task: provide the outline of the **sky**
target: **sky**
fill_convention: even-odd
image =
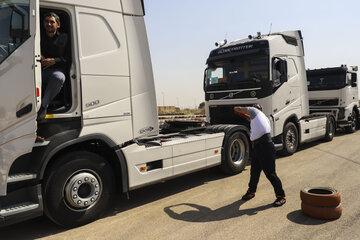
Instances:
[[[258,32],[265,34],[269,33],[271,25],[271,32],[286,30],[301,30],[304,39],[305,57],[306,68],[336,67],[345,64],[349,66],[360,66],[360,0],[304,0],[300,1],[286,0],[217,0],[144,0],[146,13],[145,18],[152,60],[158,106],[174,106],[182,108],[194,108],[204,101],[203,80],[206,60],[211,50],[215,48],[215,42],[219,42],[225,39],[229,41],[245,38],[249,35],[254,35]]]

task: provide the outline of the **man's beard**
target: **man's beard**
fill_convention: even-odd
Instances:
[[[55,34],[57,30],[53,28],[45,28],[47,34]]]

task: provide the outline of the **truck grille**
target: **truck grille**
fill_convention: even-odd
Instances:
[[[210,106],[209,109],[210,120],[211,124],[239,124],[244,125],[250,127],[249,123],[246,119],[235,114],[233,110],[234,106],[238,106],[236,105],[228,105],[224,106],[220,105],[221,106]]]
[[[311,100],[309,101],[309,105],[314,107],[319,106],[338,106],[339,104],[339,99],[320,99],[318,100]]]

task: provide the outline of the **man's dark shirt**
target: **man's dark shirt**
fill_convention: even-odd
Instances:
[[[54,36],[55,37],[49,37],[46,33],[42,34],[41,39],[41,54],[46,58],[54,58],[56,63],[52,66],[49,68],[61,68],[65,70],[70,64],[70,51],[68,41],[68,35],[65,33],[60,33],[58,30]]]

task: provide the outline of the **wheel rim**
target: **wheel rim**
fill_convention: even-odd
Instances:
[[[331,119],[330,121],[329,128],[329,136],[332,137],[333,136],[335,132],[335,128],[334,123]]]
[[[230,152],[231,160],[232,160],[234,164],[239,165],[241,164],[245,157],[245,143],[241,140],[239,139],[235,139],[232,143],[230,148]]]
[[[94,205],[99,199],[101,195],[102,191],[102,184],[97,174],[93,173],[89,170],[83,170],[76,173],[71,176],[66,183],[64,188],[65,194],[65,199],[68,204],[72,207],[76,209],[81,209],[88,208]]]
[[[286,134],[286,145],[288,149],[293,150],[295,149],[297,138],[296,140],[296,135],[295,130],[291,128],[291,129],[288,130]]]
[[[356,114],[354,110],[352,113],[352,117],[351,128],[354,132],[356,129]]]

